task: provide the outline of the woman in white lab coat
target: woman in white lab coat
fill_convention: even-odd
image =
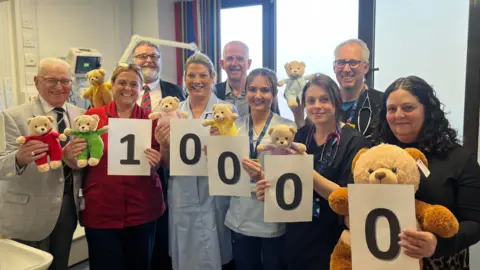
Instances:
[[[227,265],[232,259],[232,251],[230,231],[224,224],[225,218],[229,205],[229,197],[209,196],[208,177],[200,176],[171,176],[168,185],[168,193],[170,254],[172,258],[172,265],[174,270],[222,270],[222,265]],[[204,54],[197,52],[186,61],[184,69],[185,84],[189,94],[188,98],[180,104],[179,110],[188,112],[190,119],[210,119],[214,104],[222,103],[229,104],[217,98],[211,90],[216,74],[211,60]],[[169,126],[160,124],[156,130],[156,139],[160,142],[163,165],[168,167],[169,159],[169,142],[170,130]]]

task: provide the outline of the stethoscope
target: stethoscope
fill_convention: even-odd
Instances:
[[[351,110],[350,115],[346,122],[348,124],[352,126],[351,122],[353,119],[354,115],[355,115],[359,100],[361,99],[364,94],[366,95],[364,100],[363,100],[361,108],[358,110],[357,121],[357,127],[358,131],[364,135],[367,131],[370,126],[372,117],[372,113],[371,104],[369,97],[368,89],[365,85],[365,89],[363,89],[361,93],[359,98],[354,104]],[[369,114],[367,125],[363,131],[361,129],[361,114],[363,110],[368,110]],[[370,137],[372,135],[367,135],[366,138]]]

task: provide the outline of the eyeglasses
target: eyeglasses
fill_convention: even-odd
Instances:
[[[356,68],[364,61],[354,60],[348,60],[350,61],[342,60],[337,60],[335,61],[334,62],[334,66],[337,68],[344,68],[347,64],[352,68]]]
[[[141,60],[144,61],[148,59],[149,58],[153,61],[157,61],[160,57],[160,55],[154,54],[140,54],[133,57]]]
[[[51,78],[39,77],[43,79],[44,79],[47,85],[52,86],[56,86],[59,81],[61,85],[64,86],[70,86],[72,82],[72,80],[70,79],[59,79]]]

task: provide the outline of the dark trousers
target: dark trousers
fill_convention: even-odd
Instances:
[[[76,208],[73,195],[65,193],[63,199],[59,217],[52,233],[45,239],[41,241],[26,241],[14,239],[16,241],[47,252],[51,254],[54,258],[48,270],[67,270],[73,235],[77,226],[77,219]]]
[[[155,242],[152,255],[151,264],[151,270],[172,270],[172,264],[171,257],[169,256],[168,217],[168,208],[161,217],[157,219],[156,223]]]
[[[119,270],[128,270],[132,269],[139,270],[149,270],[151,257],[155,238],[155,226],[156,222],[154,221],[145,224],[121,229],[103,229],[85,228],[86,236],[88,244],[90,270],[97,270],[112,269]]]
[[[283,236],[272,238],[264,238],[248,236],[238,233],[232,231],[233,250],[233,254],[237,270],[280,270],[285,269],[284,257],[285,237]]]

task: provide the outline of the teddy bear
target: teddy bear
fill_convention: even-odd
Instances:
[[[423,153],[417,149],[413,148],[409,148],[403,149],[397,146],[388,144],[381,144],[369,149],[362,149],[356,155],[352,163],[352,170],[355,184],[404,184],[413,185],[416,193],[418,189],[421,177],[417,163],[418,159],[428,168],[427,159]],[[440,205],[431,205],[422,201],[416,200],[415,205],[416,216],[418,229],[434,233],[437,237],[448,238],[452,237],[459,231],[459,225],[458,221],[451,211],[445,207]],[[348,230],[344,230],[331,256],[330,267],[331,270],[348,269],[352,269],[351,258],[350,234]],[[348,188],[340,188],[332,192],[329,198],[329,204],[333,211],[340,215],[348,216],[349,212],[348,201]]]
[[[50,168],[55,169],[59,169],[62,165],[62,149],[61,145],[59,141],[66,141],[67,137],[54,131],[53,130],[55,119],[50,116],[37,116],[28,119],[27,122],[29,136],[21,136],[16,139],[16,142],[21,145],[31,140],[37,140],[42,142],[48,145],[48,150],[45,156],[36,160],[35,161],[37,167],[40,172],[47,172]],[[50,163],[48,163],[48,158],[50,159]]]
[[[271,138],[271,143],[267,144],[259,144],[256,149],[260,152],[270,151],[271,155],[280,155],[303,154],[306,152],[306,148],[305,144],[293,142],[294,137],[297,131],[295,127],[283,124],[268,128],[268,133]]]
[[[301,93],[307,82],[309,80],[315,75],[310,75],[304,76],[305,72],[305,68],[306,66],[304,62],[296,61],[292,61],[285,64],[284,67],[287,74],[289,78],[287,79],[281,80],[278,82],[278,86],[281,87],[286,84],[285,90],[284,92],[284,96],[290,108],[294,108],[298,106],[297,100],[301,102]]]
[[[105,71],[102,69],[95,69],[90,71],[86,75],[87,79],[92,86],[86,89],[82,95],[82,98],[90,100],[93,107],[100,107],[109,104],[113,100],[112,87],[111,83],[105,82]]]
[[[183,111],[178,110],[180,102],[180,100],[176,97],[168,96],[164,98],[159,100],[158,105],[154,107],[154,112],[150,113],[148,117],[150,118],[148,119],[155,119],[164,120],[168,121],[173,118],[188,118],[188,113]],[[157,109],[158,107],[160,111],[156,111]]]
[[[213,120],[204,120],[202,123],[203,126],[210,126],[218,128],[220,135],[231,136],[238,136],[238,130],[234,122],[238,119],[238,114],[233,112],[233,106],[230,104],[213,104]]]
[[[99,121],[99,116],[95,114],[91,115],[83,115],[76,117],[74,122],[76,129],[65,128],[64,135],[72,135],[78,138],[84,138],[87,142],[87,147],[83,149],[81,153],[77,158],[77,166],[81,168],[88,166],[86,165],[94,166],[98,165],[100,160],[103,155],[104,145],[100,135],[104,134],[108,132],[108,126],[105,126],[97,130],[98,125]]]

